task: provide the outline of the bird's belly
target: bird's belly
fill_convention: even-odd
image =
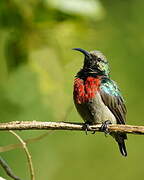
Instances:
[[[87,102],[80,104],[75,103],[77,110],[85,122],[87,122],[91,124],[97,124],[105,122],[106,120],[110,120],[112,124],[116,124],[116,119],[112,112],[109,109],[103,102],[99,93],[97,93],[95,98],[91,99]]]

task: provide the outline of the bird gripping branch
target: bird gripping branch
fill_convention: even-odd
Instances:
[[[126,118],[126,109],[123,98],[116,83],[110,79],[109,73],[110,71],[108,62],[105,56],[99,51],[91,51],[89,52],[83,49],[79,48],[74,48],[74,50],[81,52],[84,56],[84,63],[82,68],[76,75],[74,82],[74,86],[73,95],[75,106],[78,112],[84,121],[87,129],[89,125],[99,124],[103,123],[101,129],[105,132],[107,132],[107,128],[108,124],[125,124]],[[110,135],[115,139],[118,144],[120,152],[123,156],[127,156],[126,146],[125,145],[125,141],[127,137],[126,133],[116,132],[111,132]]]

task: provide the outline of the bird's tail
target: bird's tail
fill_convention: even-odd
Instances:
[[[124,139],[120,141],[122,142],[119,141],[118,143],[119,149],[121,153],[123,156],[127,156],[127,152],[124,140]]]
[[[119,149],[122,155],[126,157],[127,156],[127,152],[125,143],[125,139],[127,139],[127,137],[125,133],[115,133],[117,134],[113,134],[115,135],[113,136],[117,142],[119,147]]]

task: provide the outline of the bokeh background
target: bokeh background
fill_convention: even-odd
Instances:
[[[111,66],[111,76],[119,85],[126,102],[128,110],[127,124],[144,125],[143,109],[144,105],[144,36],[144,1],[138,0],[53,0],[30,0],[26,1],[16,0],[0,0],[0,122],[6,122],[16,120],[62,121],[78,122],[82,122],[74,107],[72,98],[73,80],[76,73],[82,65],[83,61],[83,55],[70,49],[80,47],[89,50],[99,50],[103,52],[108,59]],[[120,154],[116,144],[111,137],[105,138],[104,134],[100,133],[93,135],[90,133],[86,136],[84,132],[56,131],[51,133],[41,140],[27,145],[32,155],[37,180],[63,180],[84,179],[82,180],[95,179],[103,180],[105,179],[118,180],[122,179],[133,180],[142,178],[144,174],[143,160],[144,156],[144,136],[129,135],[127,143],[128,157],[124,158]],[[27,161],[23,149],[17,148],[10,151],[0,153],[0,154],[8,163],[16,174],[23,179],[30,179]],[[8,132],[0,132],[0,146],[18,143],[17,139]],[[23,131],[17,133],[24,139],[37,137],[47,131]],[[10,179],[0,166],[0,175],[8,180]]]

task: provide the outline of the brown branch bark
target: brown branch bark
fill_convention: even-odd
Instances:
[[[83,123],[79,123],[61,122],[49,122],[31,121],[11,121],[13,122],[4,123],[0,123],[0,131],[13,130],[69,130],[84,131],[84,125]],[[136,134],[144,134],[144,126],[125,125],[124,125],[109,125],[108,129],[110,133],[111,132],[122,132]],[[89,126],[89,130],[87,131],[94,131],[101,132],[100,127],[102,126],[99,124],[97,125],[95,125]]]

